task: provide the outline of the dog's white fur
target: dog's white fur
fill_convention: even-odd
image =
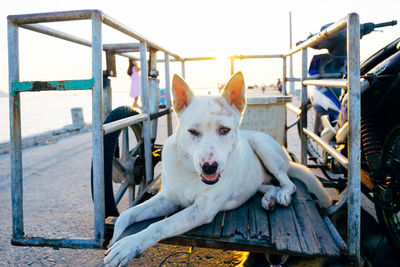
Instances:
[[[259,190],[263,193],[262,206],[269,210],[276,202],[284,206],[289,205],[295,187],[288,175],[302,180],[307,186],[310,192],[316,195],[322,207],[331,206],[331,200],[320,183],[310,171],[298,164],[290,162],[282,147],[271,136],[259,132],[239,130],[240,121],[246,105],[243,74],[239,72],[233,76],[226,86],[221,96],[195,97],[187,84],[178,76],[174,76],[172,87],[174,98],[174,109],[179,119],[179,126],[175,134],[167,139],[162,152],[163,165],[161,190],[157,195],[140,205],[128,209],[119,216],[115,226],[112,243],[116,241],[127,227],[133,223],[152,218],[169,215],[184,206],[184,209],[169,217],[152,224],[146,229],[138,233],[124,238],[115,243],[106,253],[104,263],[108,266],[126,266],[132,258],[138,256],[147,248],[166,238],[184,233],[198,226],[211,222],[219,211],[233,209],[241,205]],[[269,184],[273,175],[281,185],[277,187]],[[207,169],[207,163],[209,167],[214,164],[214,169]]]

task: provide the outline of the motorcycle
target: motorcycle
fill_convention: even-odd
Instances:
[[[400,100],[400,37],[375,53],[360,65],[361,85],[361,168],[362,192],[375,204],[375,208],[379,222],[385,229],[395,248],[400,252],[400,118],[399,114]],[[309,86],[307,91],[308,95],[307,111],[307,127],[331,145],[339,152],[346,156],[348,151],[348,142],[347,138],[349,127],[347,112],[348,102],[348,94],[347,89]],[[346,43],[346,29],[337,34],[316,45],[313,49],[328,49],[327,53],[314,55],[309,66],[308,79],[346,78],[347,66]],[[339,191],[345,188],[347,181],[347,170],[325,152],[316,142],[308,137],[307,144],[307,151],[310,159],[316,163],[313,167],[319,167],[326,177],[335,184]],[[377,28],[397,25],[397,20],[378,24],[366,23],[360,25],[360,38],[372,32]],[[327,24],[320,29],[322,30],[332,24]]]

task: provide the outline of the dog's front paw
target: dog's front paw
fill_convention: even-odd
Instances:
[[[277,201],[280,205],[287,206],[290,204],[291,200],[291,194],[281,189],[277,193]]]
[[[106,251],[104,261],[105,266],[109,267],[120,266],[127,266],[134,257],[138,257],[141,253],[143,251],[139,248],[134,240],[133,236],[129,236],[122,239],[116,243],[110,248]]]
[[[261,202],[262,207],[267,210],[272,210],[274,209],[276,204],[276,200],[274,196],[270,194],[265,194],[262,199]]]
[[[291,183],[281,186],[281,187],[276,194],[276,197],[277,201],[280,205],[287,206],[290,204],[291,200],[291,196],[296,190],[295,184]]]
[[[129,209],[120,214],[120,215],[117,220],[114,227],[114,230],[112,239],[110,243],[113,244],[117,241],[125,229],[134,222],[134,218],[132,218],[131,214],[130,209]]]

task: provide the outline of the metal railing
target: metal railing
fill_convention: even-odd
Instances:
[[[151,142],[154,134],[154,119],[167,113],[168,135],[172,135],[172,130],[169,63],[178,60],[182,65],[182,76],[185,77],[185,62],[220,59],[216,57],[199,57],[183,58],[163,48],[98,10],[72,11],[9,16],[8,23],[9,75],[10,101],[11,172],[12,184],[13,244],[20,245],[80,248],[100,248],[104,239],[105,227],[103,135],[110,133],[136,123],[143,122],[143,133],[145,152],[145,170],[147,179],[146,184],[151,184],[153,177]],[[23,179],[22,168],[21,127],[19,94],[26,91],[39,90],[61,90],[73,90],[84,89],[93,91],[92,102],[92,134],[94,213],[94,239],[45,239],[37,237],[24,237],[22,201],[23,197],[22,184]],[[229,57],[231,74],[234,73],[234,59],[271,58],[282,58],[282,93],[286,94],[286,83],[300,81],[302,85],[302,110],[288,104],[288,108],[301,116],[301,125],[303,129],[301,136],[301,163],[306,164],[307,157],[306,150],[307,135],[314,139],[343,164],[349,168],[348,200],[349,208],[348,246],[350,255],[359,262],[360,256],[360,144],[360,104],[359,61],[359,23],[357,14],[349,14],[348,16],[285,54],[279,55],[238,55]],[[46,82],[19,82],[18,26],[20,27],[92,48],[92,78],[85,80]],[[306,106],[308,85],[331,86],[350,89],[349,105],[350,139],[349,160],[345,158],[316,135],[306,129],[307,121],[307,111]],[[103,125],[103,101],[108,99],[102,95],[107,94],[107,90],[103,90],[102,51],[106,51],[107,69],[112,71],[115,66],[112,59],[116,55],[132,58],[128,52],[140,52],[143,113]],[[348,80],[315,80],[307,79],[307,48],[346,28],[348,36]],[[36,23],[75,20],[92,19],[92,40],[88,41],[83,39]],[[164,62],[165,68],[166,109],[158,113],[158,102],[154,101],[157,97],[152,97],[157,90],[149,82],[150,71],[156,68],[157,62]],[[102,27],[103,23],[139,41],[138,43],[102,44]],[[300,51],[302,52],[302,78],[286,77],[286,58]],[[164,60],[157,60],[156,51],[164,51]],[[66,82],[73,85],[68,87],[64,86]]]
[[[169,70],[169,56],[181,61],[179,56],[151,41],[98,10],[80,10],[74,11],[58,12],[8,16],[8,45],[9,67],[10,111],[11,169],[12,213],[13,226],[12,243],[16,245],[64,247],[73,248],[100,248],[104,240],[105,224],[104,179],[103,135],[133,124],[143,122],[144,139],[146,182],[150,183],[153,178],[151,142],[152,134],[152,118],[155,119],[161,115],[168,115],[168,135],[172,134],[172,120],[170,115],[171,109]],[[26,237],[24,233],[23,216],[23,177],[21,133],[20,93],[30,91],[42,91],[45,90],[92,90],[92,136],[94,211],[94,239],[48,239],[37,237]],[[92,51],[92,78],[85,80],[61,81],[44,81],[20,82],[19,73],[18,29],[19,27],[90,47]],[[120,51],[116,44],[102,44],[102,24],[106,24],[112,28],[137,40],[138,44],[123,44],[124,52],[139,51],[141,68],[143,113],[126,119],[103,125],[103,87],[102,52],[106,50],[107,58],[119,54],[127,56]],[[160,92],[153,86],[149,86],[148,77],[147,53],[149,53],[150,61],[155,63],[156,51],[164,52],[166,83],[166,110],[158,113],[158,103],[154,103],[150,95]],[[35,23],[67,21],[73,20],[92,20],[92,35],[90,41]],[[151,68],[156,66],[152,63]]]
[[[230,72],[232,76],[234,73],[234,63],[236,59],[242,60],[247,59],[277,59],[281,58],[282,60],[282,79],[287,76],[286,75],[286,55],[280,54],[272,54],[268,55],[239,55],[229,56],[225,58],[230,60]],[[182,64],[182,77],[185,78],[186,69],[185,66],[185,62],[198,61],[202,61],[217,60],[222,58],[216,57],[187,57],[189,58],[184,58],[179,60]],[[282,91],[285,96],[287,93],[286,88],[286,84],[282,82]],[[171,60],[171,62],[174,61],[179,61],[177,60]]]
[[[307,165],[307,136],[316,141],[328,153],[333,157],[341,164],[348,169],[348,184],[346,193],[341,194],[341,201],[331,208],[330,212],[335,211],[347,201],[348,207],[348,248],[349,256],[353,258],[359,266],[360,260],[360,231],[361,181],[360,172],[361,168],[360,161],[360,30],[359,17],[356,13],[351,13],[336,23],[330,26],[316,35],[292,49],[286,56],[287,57],[301,51],[302,57],[301,63],[302,67],[302,74],[301,79],[290,79],[290,81],[300,81],[302,86],[301,91],[301,110],[291,104],[287,104],[288,108],[300,116],[301,134],[301,164]],[[337,152],[335,148],[331,146],[311,131],[307,129],[307,85],[347,88],[349,92],[348,114],[349,128],[349,145],[348,158]],[[347,79],[324,79],[316,80],[307,78],[307,49],[345,29],[347,30],[347,60],[348,64],[347,69],[348,74]],[[284,79],[285,84],[289,79]]]

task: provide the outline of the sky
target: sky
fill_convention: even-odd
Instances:
[[[66,1],[44,0],[15,0],[7,2],[0,11],[0,91],[8,92],[7,15],[86,9],[98,9],[163,47],[183,57],[212,56],[223,58],[230,55],[273,54],[283,54],[289,51],[289,12],[292,12],[293,42],[305,39],[309,34],[318,32],[322,25],[339,20],[351,12],[358,12],[361,22],[380,22],[392,20],[400,20],[400,0],[365,1],[353,0],[344,0],[329,1],[321,0],[301,1],[283,0],[277,1],[237,0],[209,0],[195,1],[163,0],[140,1],[70,0]],[[89,48],[25,30],[20,28],[20,81],[84,79],[91,78],[91,52]],[[229,61],[221,59],[213,62],[186,63],[186,79],[193,88],[208,88],[227,81],[230,75]],[[247,84],[272,84],[282,73],[281,60],[277,59],[235,61],[235,71],[243,70]],[[400,36],[400,25],[384,28],[382,32],[374,32],[361,40],[361,59],[366,58],[380,48]],[[76,21],[75,22],[49,23],[47,26],[90,40],[90,21]],[[126,74],[127,58],[117,57],[117,78],[111,78],[114,91],[129,91],[129,78]],[[103,26],[103,43],[138,42],[105,26]],[[181,66],[177,63],[171,63],[171,73],[181,74]],[[162,88],[165,80],[163,74],[163,66],[160,65],[160,79]],[[293,62],[300,66],[300,61],[296,55]],[[295,74],[300,72],[295,66]],[[159,53],[158,57],[162,58],[163,54]]]

